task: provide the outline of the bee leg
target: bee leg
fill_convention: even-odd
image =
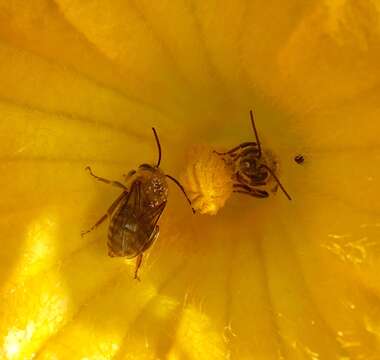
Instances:
[[[112,215],[117,206],[120,202],[128,193],[125,190],[112,204],[105,214],[88,230],[86,231],[82,231],[81,234],[82,237],[86,234],[92,231],[104,222],[108,217]]]
[[[244,184],[240,182],[239,184],[233,184],[233,188],[236,190],[242,190],[249,191],[252,189],[249,186]]]
[[[261,198],[265,198],[269,196],[268,192],[263,190],[257,190],[251,189],[250,191],[242,190],[233,190],[233,192],[238,193],[246,194],[254,197]]]
[[[271,190],[272,193],[276,193],[278,189],[278,185],[276,184]]]
[[[235,187],[241,187],[245,189],[249,190],[252,188],[249,186],[262,186],[267,184],[267,182],[265,181],[256,181],[251,178],[248,176],[238,171],[234,174],[234,175],[238,183],[233,185]]]
[[[129,174],[123,174],[124,181],[127,182],[131,176],[132,177],[136,172],[136,170],[132,170],[127,173]]]
[[[89,174],[99,181],[121,188],[125,190],[128,188],[121,183],[117,181],[114,181],[103,178],[98,176],[94,174],[89,166],[88,166],[84,169],[86,170],[90,173]]]
[[[139,280],[137,281],[141,281],[138,275],[138,271],[141,266],[143,257],[143,253],[139,254],[136,260],[136,263],[134,275],[134,279]]]
[[[82,237],[88,233],[92,231],[96,228],[106,220],[108,216],[108,214],[104,214],[91,228],[86,231],[82,231],[81,234]]]
[[[237,146],[226,152],[218,152],[214,150],[213,152],[217,154],[218,155],[230,155],[235,153],[236,152],[249,146],[257,146],[257,143],[253,142],[246,142]]]

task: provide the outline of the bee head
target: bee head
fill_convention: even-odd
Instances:
[[[139,169],[146,171],[154,172],[157,171],[157,167],[153,165],[147,164],[141,164],[139,167]]]

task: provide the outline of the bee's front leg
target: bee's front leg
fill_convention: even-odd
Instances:
[[[93,173],[89,165],[84,169],[88,171],[90,175],[99,181],[103,182],[107,184],[121,188],[125,190],[128,188],[121,183],[117,181],[109,180],[98,176]]]
[[[123,174],[124,181],[127,182],[135,173],[136,175],[136,170],[132,170],[127,173],[129,174]]]
[[[136,260],[136,263],[134,275],[134,279],[139,280],[137,281],[141,281],[138,275],[138,271],[141,266],[143,257],[143,253],[139,254]]]
[[[108,217],[112,215],[117,206],[124,197],[127,196],[128,192],[126,191],[124,191],[112,204],[105,214],[88,230],[86,231],[82,231],[81,234],[82,237],[86,234],[90,232],[96,228],[104,222]]]

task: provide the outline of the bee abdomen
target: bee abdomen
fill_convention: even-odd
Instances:
[[[109,251],[110,256],[126,257],[130,258],[134,257],[138,255],[138,251],[136,250],[136,246],[137,232],[138,228],[137,223],[133,221],[133,217],[130,216],[128,209],[121,208],[112,218],[109,226],[108,233],[108,237],[107,244]]]

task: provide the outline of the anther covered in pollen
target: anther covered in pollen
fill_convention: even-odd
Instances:
[[[186,191],[192,202],[192,205],[197,212],[204,214],[215,215],[224,205],[226,201],[231,195],[233,188],[232,183],[231,170],[220,156],[219,156],[209,147],[205,145],[196,145],[191,148],[188,154],[187,167],[184,173],[182,174],[181,179],[184,184]]]

